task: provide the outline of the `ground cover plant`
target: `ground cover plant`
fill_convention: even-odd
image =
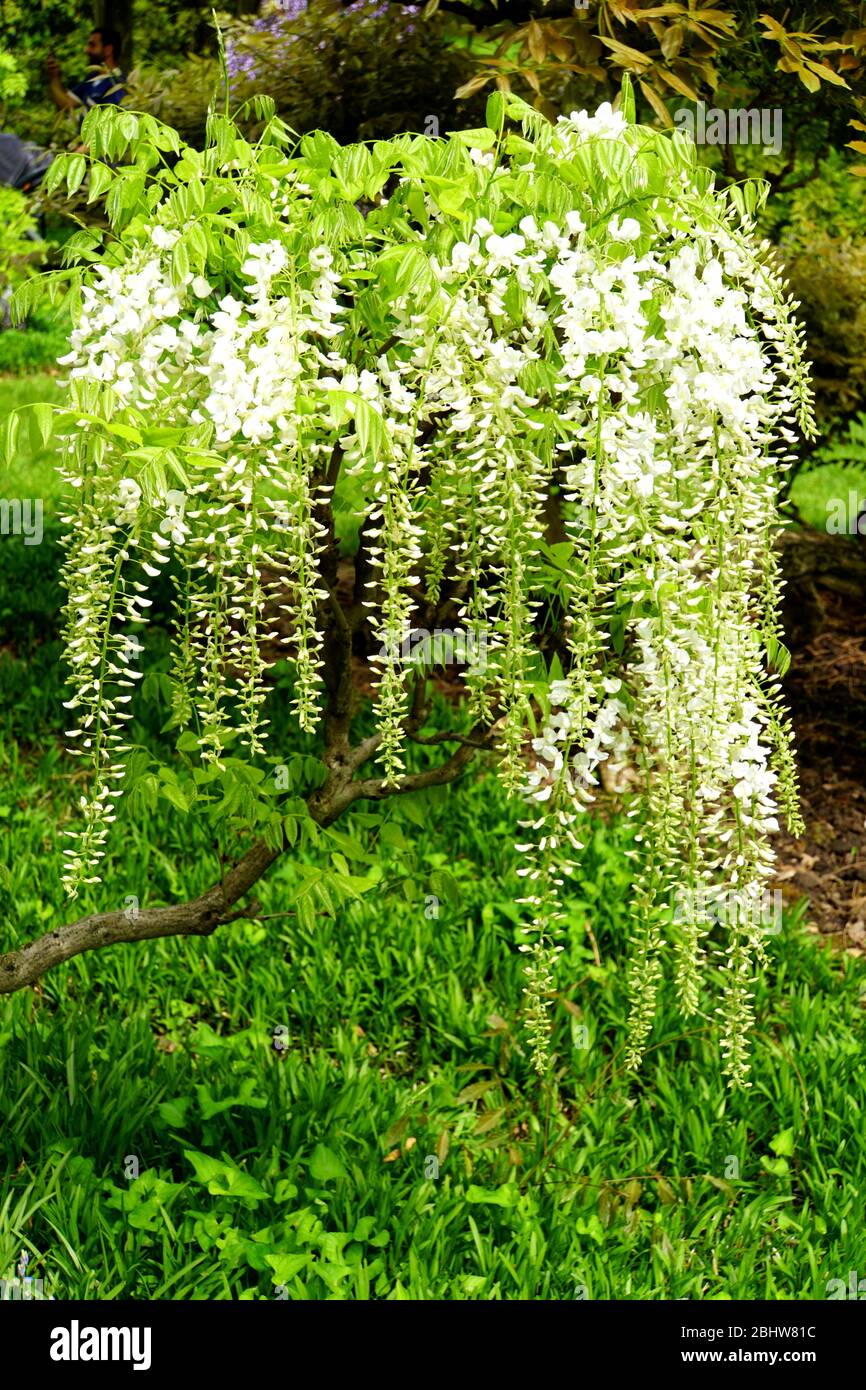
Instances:
[[[329,865],[332,840],[281,866],[261,885],[261,921],[232,923],[209,940],[157,941],[79,957],[5,1002],[0,1037],[3,1197],[0,1207],[0,1266],[11,1272],[22,1248],[31,1254],[29,1272],[59,1297],[114,1298],[826,1298],[828,1278],[864,1267],[861,1043],[865,980],[862,961],[819,951],[800,914],[787,918],[756,990],[754,1085],[748,1093],[725,1090],[708,1011],[684,1029],[671,988],[665,985],[655,1039],[636,1083],[626,1078],[620,1037],[628,1005],[621,959],[631,896],[630,831],[622,822],[595,823],[569,902],[552,1041],[557,1060],[550,1090],[538,1087],[523,1033],[523,984],[515,898],[520,896],[515,809],[491,775],[465,790],[443,788],[434,808],[392,801],[363,867],[378,883],[353,906],[304,926],[284,909],[312,870]],[[75,787],[53,745],[46,752],[24,716],[9,728],[4,763],[5,910],[48,928],[65,920],[55,828],[75,813]],[[106,872],[105,891],[114,899],[145,885],[164,898],[207,887],[208,836],[164,808],[129,828],[123,863]],[[414,900],[382,891],[399,878],[416,886]],[[362,841],[369,831],[350,815],[344,833]],[[437,877],[445,871],[458,889],[449,897]],[[598,958],[584,928],[591,919]]]

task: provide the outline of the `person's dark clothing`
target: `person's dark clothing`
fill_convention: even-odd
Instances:
[[[0,184],[30,192],[38,186],[54,157],[53,153],[40,148],[31,142],[23,142],[11,132],[2,132],[0,136]],[[120,104],[127,94],[125,86],[126,76],[118,67],[113,70],[95,73],[70,89],[71,94],[77,98],[83,108],[79,115],[79,126],[83,120],[87,110],[95,106],[109,104]]]
[[[108,104],[120,104],[127,94],[125,86],[126,76],[118,67],[109,72],[97,73],[85,79],[69,89],[71,94],[77,98],[85,108]]]
[[[54,155],[30,142],[24,142],[10,132],[2,132],[0,136],[0,185],[16,188],[28,193],[39,184],[53,159]]]

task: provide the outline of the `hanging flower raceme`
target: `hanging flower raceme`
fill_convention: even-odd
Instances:
[[[720,1002],[727,1073],[745,1083],[753,968],[766,954],[761,914],[779,809],[796,825],[796,788],[787,722],[779,698],[779,579],[772,548],[781,479],[798,429],[811,430],[810,400],[792,308],[751,232],[758,191],[718,194],[684,137],[647,130],[608,106],[549,124],[515,98],[492,98],[488,128],[437,140],[415,136],[345,150],[320,133],[286,153],[287,133],[272,119],[256,148],[236,139],[224,118],[212,118],[209,149],[185,156],[173,181],[155,175],[147,207],[87,275],[67,365],[70,414],[80,422],[68,443],[65,470],[76,503],[67,516],[68,650],[77,751],[91,771],[67,871],[70,891],[91,880],[108,835],[124,759],[123,723],[138,670],[128,651],[130,628],[147,624],[147,581],[170,570],[178,607],[171,706],[206,761],[222,767],[226,745],[238,736],[252,759],[267,751],[268,653],[281,648],[294,664],[294,707],[302,730],[320,728],[328,615],[369,629],[377,674],[373,700],[383,787],[399,787],[419,671],[400,655],[421,614],[448,612],[480,641],[484,659],[469,662],[465,680],[474,721],[494,733],[505,784],[526,800],[528,1015],[538,1066],[544,1068],[547,1008],[570,873],[601,768],[628,766],[641,785],[631,989],[630,1065],[641,1060],[668,954],[682,1010],[696,1013],[712,961],[722,964]],[[336,517],[357,531],[355,606],[347,618],[336,590]],[[558,655],[546,684],[539,663],[539,633],[555,617]],[[89,116],[110,148],[113,114]],[[522,121],[523,135],[502,135],[506,113]],[[560,563],[551,569],[554,517]]]

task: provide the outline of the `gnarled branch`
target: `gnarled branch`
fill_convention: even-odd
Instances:
[[[191,901],[164,907],[93,914],[44,935],[22,947],[0,956],[0,994],[12,993],[33,983],[54,966],[85,952],[116,944],[177,935],[209,935],[220,925],[241,916],[254,916],[254,906],[235,911],[235,905],[263,875],[280,852],[258,841],[229,871],[222,881]]]
[[[257,917],[257,902],[241,909],[237,905],[285,850],[259,840],[231,867],[219,882],[195,899],[170,906],[92,914],[45,934],[24,946],[0,955],[0,994],[10,994],[37,982],[47,971],[77,955],[113,945],[172,936],[208,936],[220,926],[240,917]],[[389,787],[376,779],[352,780],[350,769],[332,773],[321,788],[312,793],[306,805],[311,818],[324,827],[335,821],[355,800],[383,798],[454,781],[474,758],[478,745],[463,745],[439,766],[405,776]]]

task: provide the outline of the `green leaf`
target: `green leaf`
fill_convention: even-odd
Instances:
[[[599,1244],[604,1242],[604,1229],[600,1218],[595,1212],[587,1217],[580,1216],[576,1219],[574,1230],[579,1234],[587,1235]]]
[[[69,156],[59,155],[51,163],[42,181],[41,187],[43,194],[49,194],[57,190],[63,179],[68,164]]]
[[[72,196],[81,185],[87,172],[87,162],[83,154],[74,154],[69,158],[66,168],[66,183],[67,195]]]
[[[115,171],[111,166],[101,161],[96,161],[91,167],[87,203],[92,203],[104,195],[111,186],[115,178]]]
[[[315,932],[316,925],[316,911],[309,892],[297,898],[294,905],[299,926],[307,933]]]
[[[330,170],[333,161],[340,152],[341,148],[337,141],[327,132],[320,130],[303,137],[300,148],[303,155],[313,165],[322,170]]]
[[[443,870],[436,870],[430,876],[430,887],[433,894],[440,899],[445,899],[451,907],[460,907],[461,897],[459,886],[451,874]]]
[[[429,822],[429,808],[426,803],[423,793],[410,793],[399,798],[399,810],[411,823],[422,829],[426,829]]]
[[[55,412],[53,407],[46,403],[39,402],[32,406],[33,417],[36,423],[43,448],[47,445],[54,431]]]
[[[101,427],[120,438],[139,446],[142,442],[140,433],[135,429],[114,419],[106,420],[101,417],[81,411],[76,410],[75,415],[77,419],[85,420]]]
[[[486,125],[496,131],[502,130],[506,116],[506,103],[504,95],[498,90],[491,93],[486,102],[485,117]]]
[[[120,110],[117,120],[117,126],[120,133],[126,142],[131,142],[136,139],[138,132],[138,118],[132,113],[125,110]]]
[[[495,131],[485,127],[479,127],[452,132],[450,138],[454,139],[470,148],[475,148],[484,151],[491,149],[496,143],[497,137]]]
[[[309,1167],[310,1175],[318,1182],[325,1183],[348,1176],[347,1171],[340,1159],[332,1150],[322,1143],[316,1145],[311,1157]]]
[[[381,843],[402,852],[408,851],[412,848],[411,844],[406,838],[398,824],[392,821],[386,821],[381,825],[380,835]]]
[[[400,246],[391,246],[377,258],[375,264],[382,276],[384,290],[391,297],[409,295],[420,297],[429,293],[433,286],[433,277],[428,258],[419,246],[412,244]]]
[[[357,201],[363,194],[365,186],[372,172],[372,159],[369,149],[364,145],[354,145],[340,149],[333,161],[333,171],[343,197],[352,202]]]
[[[267,1264],[274,1270],[274,1284],[286,1284],[299,1273],[312,1263],[313,1257],[311,1252],[299,1253],[280,1253],[265,1256]]]
[[[15,457],[20,428],[20,416],[18,410],[12,410],[3,422],[2,429],[2,454],[4,461],[11,463]]]
[[[204,230],[200,223],[195,222],[184,232],[184,241],[195,259],[196,268],[201,268],[207,263],[208,247],[207,238]]]
[[[235,1165],[197,1151],[184,1149],[184,1155],[194,1168],[197,1180],[205,1186],[212,1195],[232,1197],[255,1202],[267,1199],[268,1195],[256,1180]]]
[[[466,1201],[472,1204],[491,1204],[509,1208],[516,1204],[520,1196],[520,1191],[516,1184],[508,1183],[496,1189],[485,1189],[474,1184],[470,1185],[466,1192]]]
[[[262,94],[254,94],[252,105],[256,116],[259,120],[267,122],[274,118],[276,111],[276,106],[272,97]]]
[[[634,91],[632,83],[628,73],[623,71],[621,83],[620,98],[620,111],[628,123],[634,125],[636,118],[636,113]]]
[[[161,796],[177,809],[184,813],[189,812],[189,804],[187,799],[180,787],[170,781],[164,781],[160,788]]]
[[[791,659],[791,653],[785,644],[773,636],[769,636],[766,642],[766,650],[768,663],[780,676],[784,677],[790,667]]]
[[[794,1132],[792,1126],[778,1133],[770,1142],[770,1146],[777,1155],[791,1157],[794,1153]]]
[[[426,175],[424,181],[433,197],[442,211],[449,215],[455,216],[460,214],[471,195],[471,190],[468,185],[455,179],[450,179],[432,175]]]
[[[761,1160],[761,1164],[764,1169],[775,1177],[786,1177],[789,1173],[790,1169],[787,1159],[783,1157],[779,1157],[772,1159],[766,1156],[762,1156]]]
[[[381,452],[385,439],[384,421],[378,409],[362,397],[354,397],[354,415],[356,432],[359,444],[364,453],[372,452],[375,458]]]
[[[171,266],[172,279],[176,283],[181,282],[190,272],[188,248],[183,238],[176,242],[172,251]]]
[[[204,212],[206,198],[204,181],[197,178],[190,181],[186,190],[190,208],[194,214],[199,215]],[[203,247],[202,255],[206,257],[207,247],[206,235],[203,227],[198,223],[194,223],[188,231],[200,234]]]
[[[187,1111],[192,1098],[187,1096],[173,1101],[161,1102],[157,1108],[160,1116],[164,1122],[173,1128],[183,1129],[187,1121]]]
[[[407,902],[411,904],[415,902],[418,896],[418,886],[413,879],[407,877],[402,880],[403,895]]]
[[[339,846],[342,851],[350,860],[366,862],[370,860],[370,854],[359,841],[344,832],[328,827],[325,832],[327,836]]]
[[[208,1121],[217,1115],[238,1107],[258,1109],[266,1108],[267,1100],[255,1092],[256,1082],[253,1077],[248,1077],[241,1083],[239,1094],[222,1097],[221,1099],[214,1099],[207,1085],[196,1085],[195,1089],[203,1121]]]

